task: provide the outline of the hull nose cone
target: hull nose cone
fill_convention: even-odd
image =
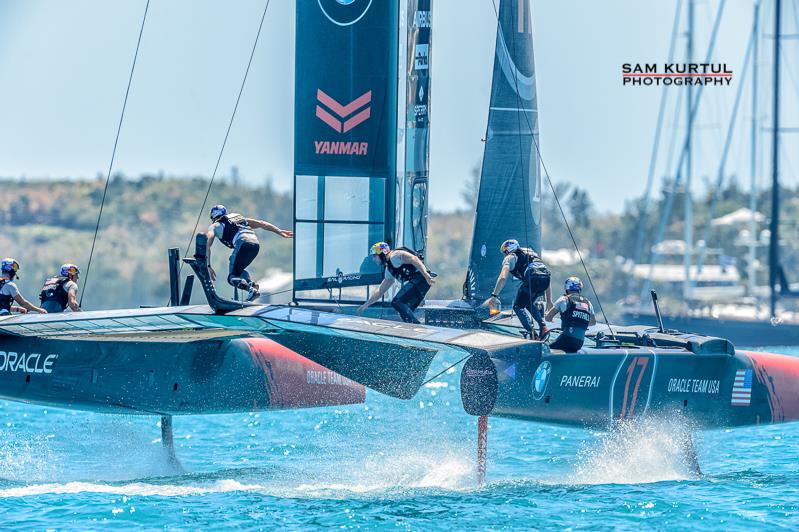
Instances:
[[[738,351],[744,354],[750,359],[756,378],[767,389],[769,407],[771,412],[771,422],[778,422],[799,420],[799,358],[771,353],[744,351]]]

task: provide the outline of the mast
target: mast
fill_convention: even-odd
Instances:
[[[753,296],[755,291],[756,281],[755,277],[756,243],[757,224],[755,218],[757,206],[757,167],[758,159],[757,155],[758,135],[758,90],[759,30],[759,23],[760,1],[758,0],[754,4],[753,25],[753,49],[752,92],[752,117],[750,137],[750,190],[749,207],[751,212],[750,227],[750,235],[747,270],[748,274],[748,295]]]
[[[687,299],[690,295],[691,281],[691,269],[693,250],[693,211],[691,190],[692,174],[692,134],[693,122],[692,118],[693,108],[692,85],[687,85],[686,127],[686,156],[685,163],[684,226],[684,241],[685,245],[684,264],[683,298]],[[693,58],[694,18],[694,0],[688,0],[687,21],[687,31],[686,62],[691,65]]]
[[[772,210],[770,225],[769,262],[770,310],[772,318],[776,316],[777,293],[776,289],[777,277],[779,269],[779,167],[779,119],[780,79],[780,46],[781,24],[781,0],[775,0],[774,43],[773,90],[772,168],[772,192],[771,196]]]

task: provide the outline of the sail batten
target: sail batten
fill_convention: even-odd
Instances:
[[[465,299],[482,300],[491,294],[503,258],[499,251],[500,244],[507,238],[515,238],[524,246],[540,251],[540,163],[536,146],[538,135],[538,113],[529,0],[501,0],[499,6],[495,54],[489,112],[470,260],[464,291]],[[508,301],[515,288],[507,282],[500,297]]]

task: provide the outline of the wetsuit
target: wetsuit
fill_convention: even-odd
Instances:
[[[227,279],[228,283],[237,288],[247,291],[252,283],[251,276],[246,269],[254,260],[259,253],[260,247],[257,237],[244,216],[236,213],[230,213],[219,218],[211,227],[214,234],[222,244],[229,248],[233,249],[229,262],[229,273]]]
[[[522,249],[518,249],[508,256],[509,265],[515,262],[509,272],[522,282],[518,290],[513,305],[513,309],[522,325],[528,333],[532,334],[532,326],[528,314],[534,319],[539,326],[539,331],[543,331],[545,327],[542,310],[534,303],[538,298],[544,296],[550,284],[550,272],[538,256]]]
[[[421,323],[415,316],[414,312],[422,302],[427,292],[430,290],[431,286],[426,280],[422,272],[417,269],[413,264],[403,264],[398,267],[393,264],[391,260],[392,251],[386,259],[386,270],[392,277],[403,284],[401,288],[393,299],[391,305],[400,315],[404,322],[413,323]]]
[[[559,349],[568,352],[577,352],[583,345],[586,331],[594,312],[591,302],[583,296],[577,293],[570,293],[559,298],[554,305],[561,313],[561,335],[550,345],[550,349]]]

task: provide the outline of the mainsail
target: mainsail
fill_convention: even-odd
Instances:
[[[541,181],[540,164],[537,149],[538,123],[533,46],[529,0],[501,0],[499,6],[497,35],[489,113],[470,261],[464,291],[465,299],[482,300],[491,295],[503,258],[498,248],[505,239],[515,238],[524,246],[540,251],[540,185]],[[507,283],[499,297],[509,300],[513,290],[512,283]]]

